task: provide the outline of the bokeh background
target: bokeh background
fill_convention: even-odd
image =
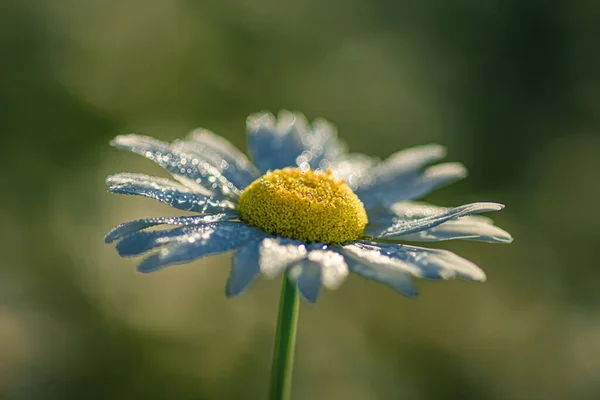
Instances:
[[[434,142],[449,146],[449,161],[461,160],[471,169],[469,179],[431,194],[426,200],[448,206],[487,199],[507,204],[506,209],[492,217],[516,238],[512,246],[453,242],[442,245],[482,265],[489,275],[487,284],[420,282],[421,298],[410,301],[381,286],[352,276],[337,292],[325,292],[317,307],[301,306],[294,388],[294,399],[600,399],[600,273],[596,254],[600,238],[600,131],[600,3],[594,1],[490,0],[433,1],[345,0],[280,2],[272,0],[191,1],[187,0],[3,0],[0,4],[0,208],[2,259],[0,263],[0,398],[12,400],[63,399],[261,399],[266,395],[280,281],[261,281],[243,297],[226,301],[224,294],[229,254],[144,276],[135,273],[135,260],[119,258],[112,246],[103,244],[103,235],[115,224],[139,217],[176,214],[172,209],[147,199],[114,196],[105,192],[104,176],[125,170],[164,175],[152,162],[109,148],[108,141],[118,133],[139,132],[170,141],[197,127],[209,128],[245,149],[244,125],[247,114],[262,110],[297,109],[311,118],[323,116],[335,123],[352,150],[384,157],[406,146]]]

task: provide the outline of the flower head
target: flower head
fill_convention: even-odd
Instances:
[[[112,143],[115,147],[137,153],[157,163],[171,173],[175,181],[138,174],[123,173],[110,176],[107,180],[110,192],[143,196],[155,199],[178,209],[195,212],[193,216],[141,219],[119,225],[106,235],[106,242],[118,241],[117,250],[121,256],[136,256],[151,252],[138,266],[139,272],[148,273],[170,265],[185,263],[198,258],[234,250],[231,273],[226,285],[226,294],[231,297],[243,293],[260,274],[272,279],[285,271],[307,301],[316,302],[322,286],[335,290],[351,271],[389,286],[410,298],[418,294],[411,278],[485,280],[485,273],[474,264],[446,250],[422,248],[398,242],[464,239],[491,242],[512,242],[511,236],[488,219],[474,214],[501,210],[503,206],[496,203],[475,203],[453,208],[436,207],[413,201],[436,188],[467,176],[465,168],[457,163],[432,164],[444,157],[445,149],[438,145],[428,145],[400,151],[382,162],[374,158],[348,152],[344,143],[337,138],[335,127],[322,119],[309,124],[301,114],[281,112],[277,118],[267,112],[251,115],[247,121],[249,148],[254,164],[226,140],[206,130],[197,130],[184,139],[169,143],[138,135],[117,136]],[[147,230],[158,225],[174,226],[169,230]]]
[[[248,186],[241,195],[238,204],[238,209],[241,219],[249,224],[260,228],[266,232],[296,239],[306,242],[341,243],[357,240],[361,237],[367,222],[367,215],[362,203],[349,187],[341,180],[335,179],[330,171],[324,172],[308,170],[304,172],[296,168],[283,168],[285,169],[272,171],[259,178]]]

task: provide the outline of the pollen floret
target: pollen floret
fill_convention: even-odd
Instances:
[[[366,212],[362,203],[350,188],[341,180],[334,179],[330,171],[322,172],[310,170],[304,172],[296,168],[285,168],[267,173],[248,186],[239,198],[238,209],[242,219],[251,225],[258,227],[267,232],[308,242],[343,243],[360,238],[368,221]]]

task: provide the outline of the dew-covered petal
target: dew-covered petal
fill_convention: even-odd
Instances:
[[[393,155],[370,171],[371,175],[371,182],[361,186],[357,189],[357,194],[367,208],[380,204],[389,205],[401,201],[412,200],[420,197],[441,186],[465,177],[467,173],[466,169],[461,163],[444,163],[425,168],[429,165],[439,160],[445,156],[445,147],[432,144],[403,150]]]
[[[331,170],[333,176],[339,179],[343,179],[348,186],[353,190],[357,190],[359,187],[368,185],[372,183],[373,179],[371,171],[378,161],[378,159],[361,154],[356,154],[352,153],[344,156],[332,162],[326,160],[320,163],[320,169],[325,170]]]
[[[305,244],[297,240],[280,237],[266,237],[261,243],[259,247],[260,261],[260,269],[262,274],[269,278],[275,278],[293,264],[305,258],[308,253],[307,248]]]
[[[127,257],[140,255],[150,250],[163,246],[170,245],[177,242],[194,241],[197,236],[203,234],[206,230],[211,231],[216,226],[220,224],[227,224],[231,230],[239,229],[244,231],[247,227],[245,224],[237,222],[224,222],[218,223],[201,221],[194,225],[182,226],[170,229],[149,231],[139,231],[130,233],[122,237],[116,246],[119,255]]]
[[[401,240],[411,241],[428,242],[452,240],[460,239],[492,243],[511,243],[513,240],[512,236],[504,230],[494,225],[467,219],[470,217],[464,217],[454,221],[448,221],[436,227],[426,230],[407,235],[402,236]]]
[[[116,245],[116,249],[120,256],[126,257],[137,256],[156,248],[190,237],[205,229],[204,225],[195,225],[193,226],[186,226],[163,230],[149,231],[137,231],[124,236]]]
[[[296,167],[296,159],[306,148],[301,138],[306,135],[307,129],[307,123],[305,119],[302,115],[297,115],[287,112],[280,112],[279,118],[275,118],[271,113],[259,113],[250,115],[247,120],[247,130],[249,150],[253,161],[261,173],[265,173],[270,170],[281,169],[287,167]]]
[[[176,179],[196,192],[206,195],[214,194],[218,196],[235,198],[240,195],[240,190],[222,174],[219,169],[197,155],[188,152],[176,150],[167,143],[145,136],[132,134],[117,136],[111,143],[114,147],[139,154],[155,162],[172,174]]]
[[[425,279],[448,279],[457,278],[477,282],[482,282],[486,280],[486,275],[479,267],[470,261],[459,256],[447,250],[439,249],[424,248],[415,246],[393,244],[387,243],[385,244],[377,244],[381,253],[396,259],[402,260],[417,268],[413,273],[417,277]]]
[[[348,147],[346,143],[338,138],[337,128],[328,121],[322,118],[316,118],[311,125],[308,133],[303,141],[307,148],[299,156],[296,160],[296,165],[303,170],[309,169],[318,170],[328,170],[334,162],[343,158],[347,158]]]
[[[302,114],[282,110],[276,119],[272,114],[263,112],[251,115],[247,120],[247,129],[249,144],[249,149],[254,162],[262,174],[270,170],[288,167],[297,167],[303,170],[313,169],[313,170],[329,168],[329,164],[343,156],[346,152],[346,145],[338,139],[335,127],[324,119],[316,119],[311,125]]]
[[[229,213],[224,213],[195,216],[169,217],[157,217],[140,219],[126,222],[115,227],[105,236],[105,242],[110,243],[131,233],[143,230],[158,225],[174,225],[179,226],[196,225],[217,222],[230,220],[240,218],[237,213],[233,211]]]
[[[328,245],[320,243],[314,243],[302,246],[302,251],[296,251],[292,261],[288,261],[286,265],[289,269],[289,277],[292,282],[296,284],[303,298],[312,303],[316,302],[320,294],[322,285],[329,289],[337,289],[345,280],[349,272],[348,266],[342,255],[335,251],[330,250]]]
[[[459,278],[476,282],[485,281],[486,277],[483,271],[473,263],[446,250],[424,248],[413,246],[396,244],[366,242],[343,246],[347,254],[353,254],[363,260],[368,260],[374,263],[394,265],[415,277],[425,279],[446,279]]]
[[[303,298],[309,302],[314,304],[318,299],[321,291],[322,281],[322,268],[320,263],[306,259],[304,259],[291,267],[289,274],[289,278],[293,283],[297,285],[299,291]]]
[[[408,267],[403,263],[381,254],[374,248],[369,247],[359,243],[342,246],[339,251],[344,257],[350,270],[351,271],[367,279],[376,281],[390,287],[406,297],[412,298],[418,296],[418,291],[414,283],[411,278],[412,274],[409,271]]]
[[[392,176],[398,174],[417,171],[433,163],[442,159],[446,156],[446,147],[436,144],[429,144],[409,148],[401,150],[393,154],[389,157],[377,167],[377,174]]]
[[[251,240],[235,252],[232,259],[232,264],[231,271],[226,284],[225,293],[228,298],[234,297],[243,293],[257,278],[260,274],[259,252],[260,238],[255,240]]]
[[[259,174],[258,170],[251,164],[247,157],[228,141],[208,130],[204,129],[196,129],[184,139],[176,141],[170,146],[176,151],[196,156],[201,160],[204,160],[214,167],[226,178],[238,188],[242,189],[258,178]]]
[[[509,233],[494,225],[490,218],[470,215],[447,221],[435,227],[402,236],[401,240],[422,241],[440,241],[456,239],[462,239],[495,243],[509,243],[513,240]],[[388,208],[373,209],[369,214],[369,224],[365,230],[365,234],[369,236],[372,234],[389,228],[400,220],[411,221],[427,218],[434,217],[450,210],[449,208],[439,207],[421,203],[404,202],[406,203],[397,203]]]
[[[195,231],[189,232],[183,236],[178,236],[171,239],[168,247],[163,247],[158,253],[151,255],[142,261],[138,267],[138,271],[144,273],[149,273],[170,265],[185,263],[195,259],[211,255],[222,253],[236,249],[261,233],[255,229],[244,224],[229,222],[224,222],[220,223],[197,226]]]
[[[414,219],[398,217],[387,226],[381,227],[374,224],[365,229],[365,235],[377,238],[394,239],[401,239],[407,235],[413,234],[436,227],[448,221],[474,214],[501,210],[505,207],[499,203],[482,202],[469,204],[449,209],[442,209],[433,214]]]
[[[199,213],[216,213],[228,211],[230,212],[235,209],[235,205],[232,201],[212,196],[206,196],[197,193],[188,187],[168,179],[153,177],[141,174],[123,173],[109,176],[106,181],[109,186],[108,191],[112,193],[131,195],[138,195],[154,199],[173,207],[181,210],[198,212]]]
[[[307,259],[312,262],[319,264],[321,268],[321,283],[327,288],[332,290],[338,288],[345,280],[349,272],[348,266],[345,261],[343,256],[336,252],[328,250],[326,244],[321,246],[325,249],[314,250],[310,250]]]
[[[381,204],[388,205],[398,202],[417,199],[444,185],[450,184],[467,176],[467,170],[461,163],[443,163],[427,168],[423,171],[401,174],[394,176],[390,176],[383,178],[373,173],[373,183],[369,185],[365,185],[357,189],[357,194],[364,204],[368,208]]]

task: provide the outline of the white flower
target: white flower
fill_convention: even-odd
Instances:
[[[249,148],[254,164],[226,140],[206,130],[197,130],[184,139],[169,144],[141,135],[117,136],[112,143],[115,147],[139,154],[157,163],[171,173],[176,181],[137,174],[123,173],[110,176],[107,181],[111,193],[140,195],[158,200],[178,209],[196,212],[196,216],[142,219],[125,223],[113,229],[106,237],[106,242],[118,241],[117,250],[121,256],[136,256],[155,250],[142,261],[137,270],[144,273],[155,271],[169,265],[185,263],[201,257],[235,250],[231,273],[226,286],[226,296],[241,295],[260,274],[272,278],[289,269],[288,277],[296,284],[303,297],[312,303],[317,300],[322,286],[332,289],[339,287],[350,271],[389,286],[408,297],[418,295],[412,278],[437,279],[460,278],[478,282],[486,280],[484,272],[474,264],[446,250],[432,249],[397,243],[401,241],[434,241],[460,239],[508,243],[513,240],[508,233],[494,225],[490,219],[472,214],[501,210],[503,206],[496,203],[475,203],[453,208],[443,208],[412,202],[430,191],[466,176],[466,169],[460,163],[444,163],[430,166],[444,157],[445,149],[438,145],[427,145],[400,151],[383,162],[360,154],[349,154],[344,143],[337,138],[335,127],[322,119],[309,124],[302,114],[281,112],[277,118],[267,112],[251,115],[247,121]],[[170,230],[150,231],[146,229],[158,225],[173,225]]]

